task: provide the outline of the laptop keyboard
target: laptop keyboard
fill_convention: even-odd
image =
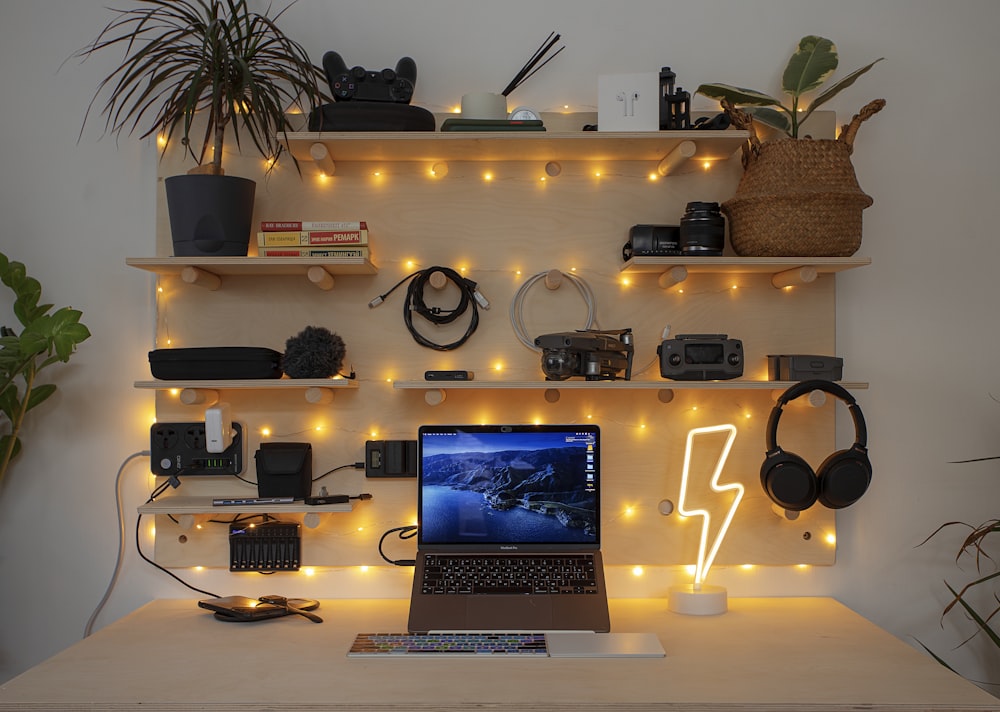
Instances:
[[[448,554],[425,554],[422,593],[447,595],[474,594],[597,594],[597,586],[594,556],[590,554],[560,555],[511,555],[507,556]]]

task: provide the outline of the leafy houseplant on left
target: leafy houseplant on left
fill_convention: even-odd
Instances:
[[[225,175],[222,164],[224,139],[229,130],[238,149],[247,137],[262,157],[272,165],[282,151],[281,137],[289,130],[285,109],[297,103],[306,113],[322,103],[323,70],[312,63],[303,47],[285,35],[275,23],[289,6],[272,17],[249,10],[246,0],[138,0],[139,8],[118,11],[93,42],[72,55],[84,59],[102,50],[118,49],[125,54],[120,65],[101,82],[84,118],[84,126],[97,107],[105,118],[105,134],[139,133],[141,139],[158,136],[164,153],[176,140],[198,164],[185,175],[167,177],[165,184],[174,250],[176,256],[207,255],[246,255],[250,236],[255,188],[254,180]]]
[[[55,384],[38,384],[37,375],[45,368],[58,362],[67,362],[79,343],[90,337],[90,331],[80,322],[81,312],[69,307],[63,307],[50,314],[53,304],[38,304],[41,297],[41,285],[37,280],[28,276],[22,263],[10,260],[5,254],[0,253],[0,281],[10,289],[14,296],[12,311],[23,327],[19,334],[6,327],[0,328],[0,486],[11,463],[23,447],[18,435],[27,413],[50,397],[56,390]]]

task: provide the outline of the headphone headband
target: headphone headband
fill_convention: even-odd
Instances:
[[[783,407],[789,402],[814,391],[821,391],[832,395],[847,404],[853,420],[855,431],[855,439],[854,446],[863,448],[867,447],[867,429],[863,415],[854,397],[844,388],[835,382],[815,379],[798,383],[788,388],[778,399],[769,417],[766,433],[766,445],[768,453],[777,450],[777,429]]]

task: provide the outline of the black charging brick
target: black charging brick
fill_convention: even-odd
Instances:
[[[299,523],[273,522],[266,522],[253,526],[246,524],[231,524],[229,533],[230,555],[230,571],[297,571],[300,567],[301,535]]]

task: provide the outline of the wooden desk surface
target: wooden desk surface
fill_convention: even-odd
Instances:
[[[220,623],[190,600],[156,600],[1,686],[0,710],[240,710],[457,710],[480,709],[553,710],[823,710],[1000,710],[1000,700],[966,681],[830,598],[762,598],[730,600],[730,611],[722,616],[692,617],[669,613],[665,599],[617,599],[611,605],[613,631],[657,632],[667,655],[656,659],[449,658],[349,659],[345,655],[357,632],[398,632],[406,629],[407,600],[324,600],[318,611],[325,619],[320,625],[295,616],[250,624]]]

